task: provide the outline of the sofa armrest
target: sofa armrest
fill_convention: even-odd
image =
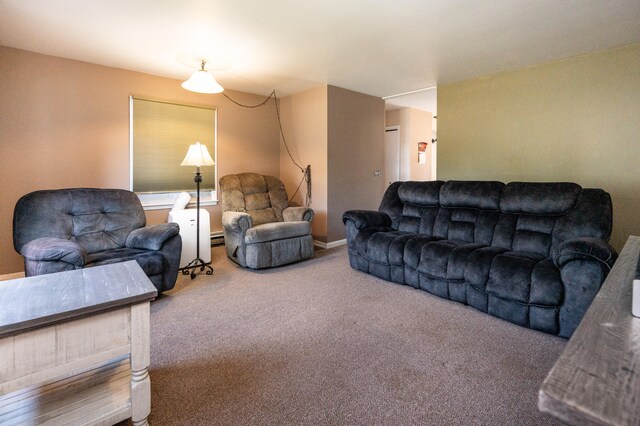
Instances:
[[[388,214],[376,211],[362,210],[351,210],[344,212],[342,219],[345,226],[350,220],[358,230],[360,230],[370,226],[391,226],[391,219]]]
[[[159,251],[165,242],[170,238],[178,234],[179,234],[179,225],[175,223],[163,223],[165,224],[160,224],[136,229],[129,234],[125,242],[125,246],[129,248],[133,248]]]
[[[314,217],[314,212],[312,208],[306,207],[300,206],[302,207],[288,207],[283,210],[283,217],[285,222],[296,221],[306,221],[311,222]]]
[[[87,253],[85,249],[74,241],[58,238],[44,237],[30,241],[22,247],[20,254],[30,261],[34,261],[38,262],[45,261],[56,261],[68,263],[76,267],[83,267],[86,261]]]
[[[588,237],[584,237],[567,240],[555,247],[552,252],[552,259],[556,267],[561,269],[570,262],[576,260],[593,260],[606,266],[609,271],[617,258],[617,252],[606,242],[600,239]]]
[[[246,232],[250,228],[252,227],[252,217],[248,213],[240,212],[228,211],[224,211],[222,217],[222,224],[223,228],[229,231],[236,232],[240,231],[242,233]]]

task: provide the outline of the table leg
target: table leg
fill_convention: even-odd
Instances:
[[[147,419],[150,413],[151,404],[150,399],[150,380],[148,370],[150,362],[150,303],[146,302],[131,307],[131,397],[132,421],[133,425],[148,425]]]

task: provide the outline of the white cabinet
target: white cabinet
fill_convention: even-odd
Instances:
[[[196,237],[197,233],[196,228],[196,209],[187,209],[183,210],[174,210],[170,211],[168,221],[173,222],[178,224],[180,228],[180,234],[182,238],[182,250],[179,268],[184,268],[190,262],[196,258]],[[211,263],[210,217],[209,212],[204,209],[200,209],[200,258],[206,263]]]

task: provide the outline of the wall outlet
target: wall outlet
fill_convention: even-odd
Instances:
[[[381,170],[375,170],[374,172],[374,176],[381,176],[382,174]]]

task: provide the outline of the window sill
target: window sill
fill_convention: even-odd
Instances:
[[[176,199],[180,193],[178,192],[173,192],[171,193],[138,193],[136,194],[140,200],[144,210],[154,210],[171,209],[173,206]],[[200,206],[213,206],[218,204],[217,194],[216,191],[202,191],[200,194]],[[196,194],[195,192],[190,192],[191,200],[186,207],[188,208],[195,208],[197,203]]]

